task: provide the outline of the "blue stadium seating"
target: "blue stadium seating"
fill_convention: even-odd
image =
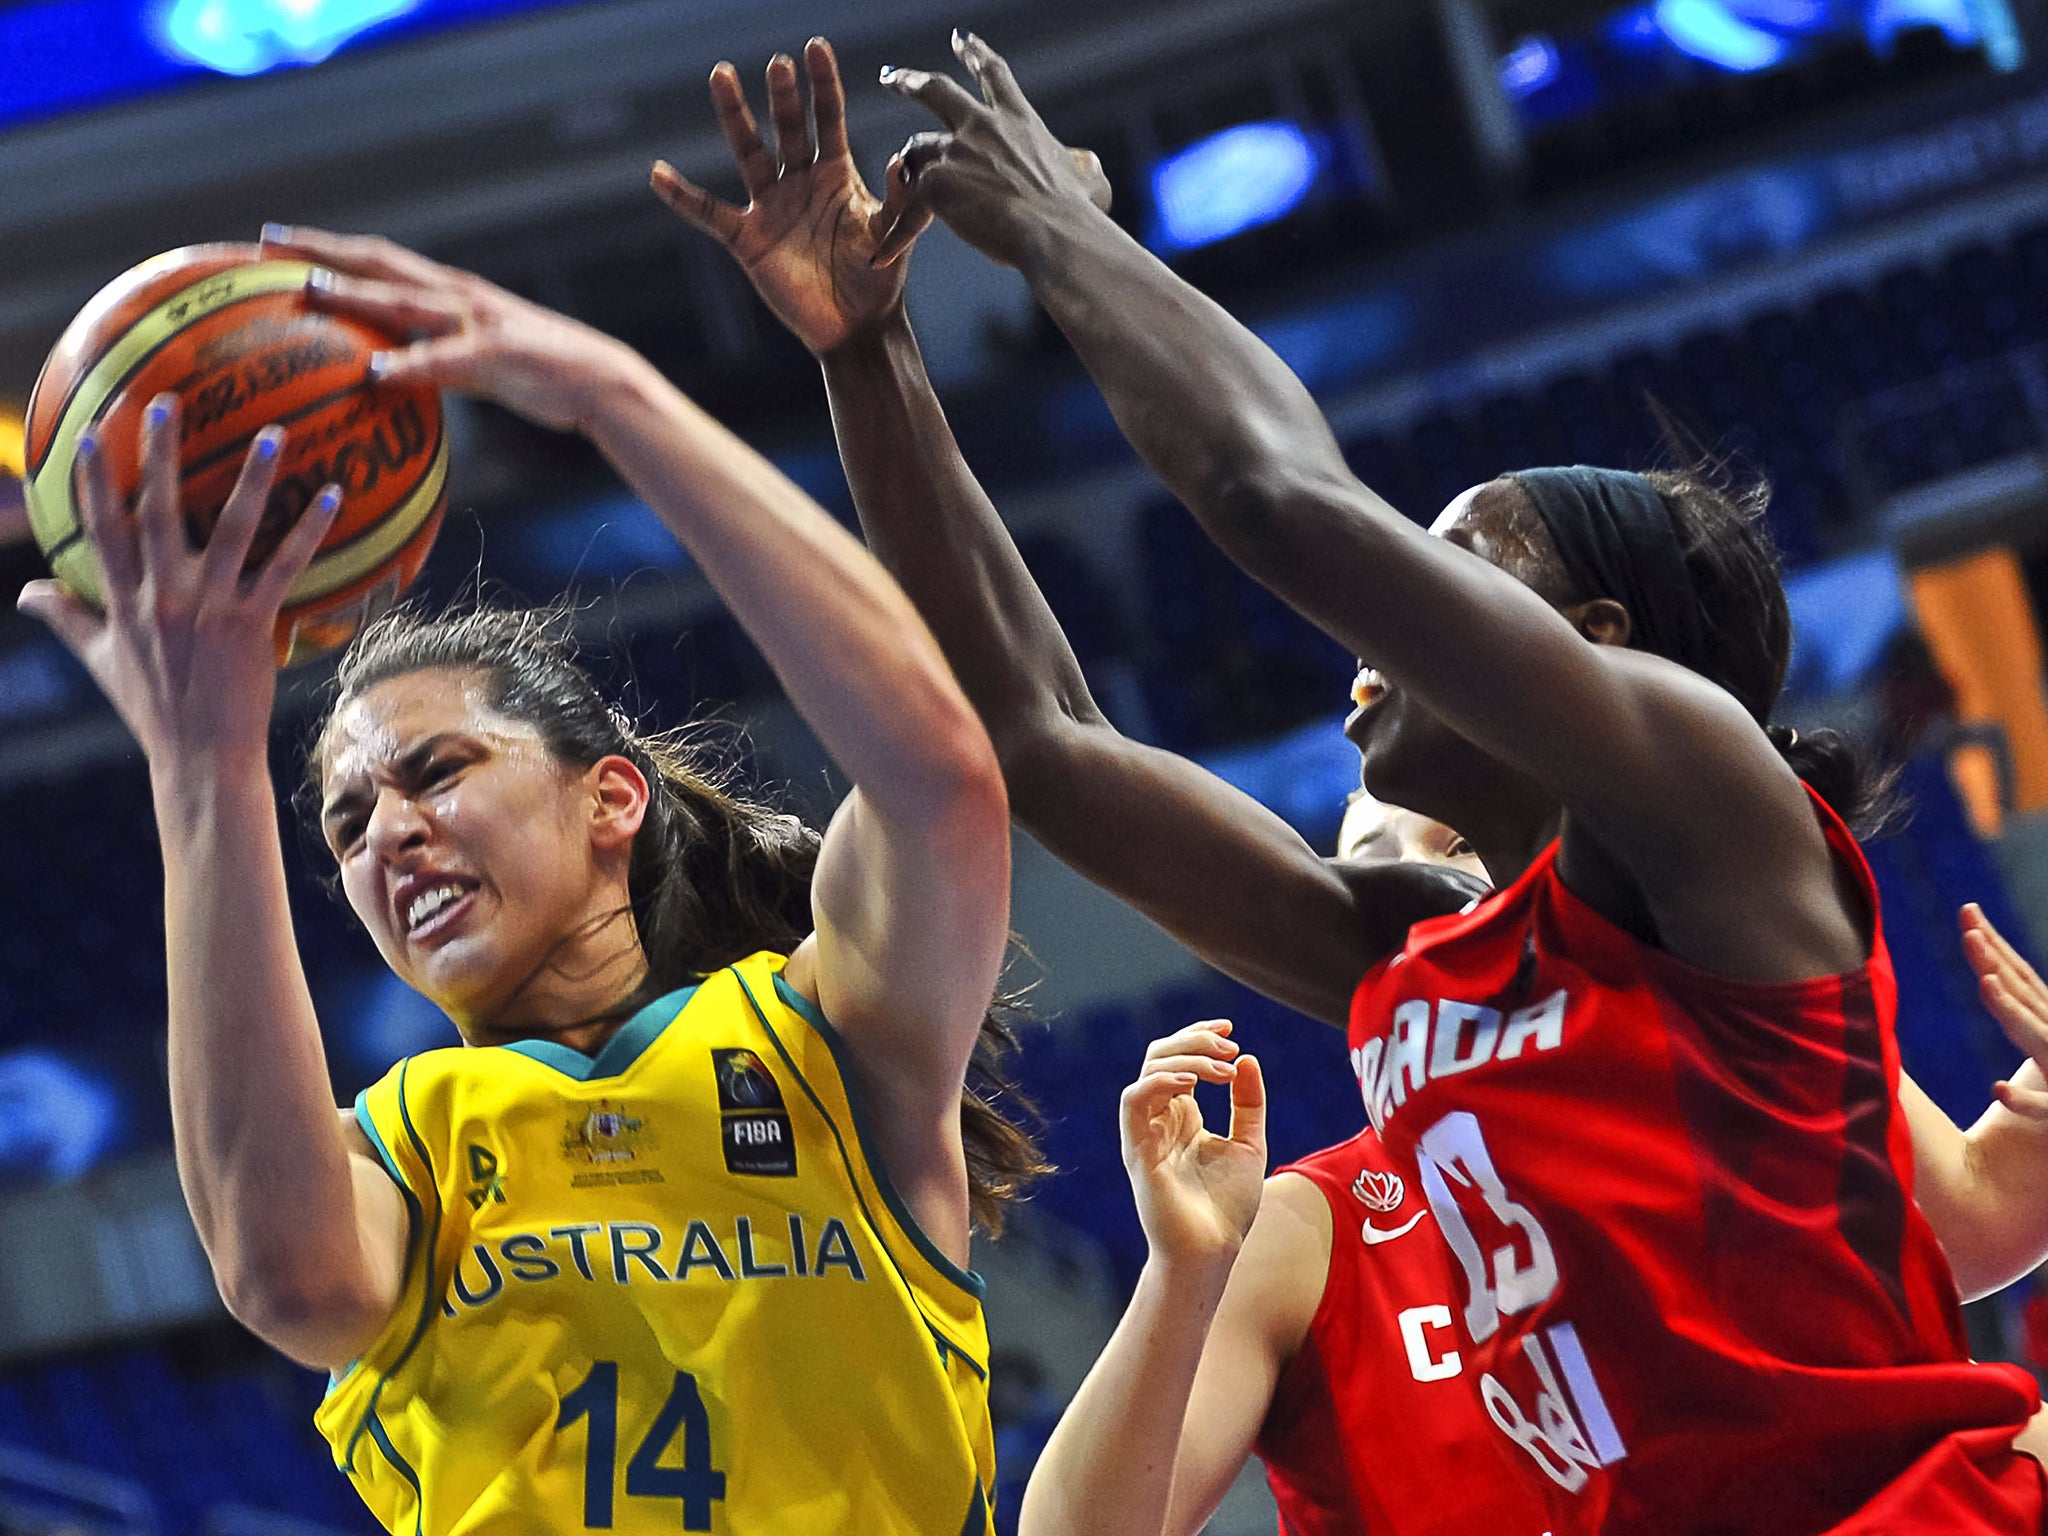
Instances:
[[[168,1349],[137,1345],[11,1371],[0,1387],[0,1444],[98,1474],[132,1481],[149,1491],[163,1536],[198,1536],[212,1511],[234,1505],[342,1531],[374,1531],[374,1523],[331,1463],[309,1423],[320,1389],[319,1377],[273,1360],[212,1370],[174,1364]]]

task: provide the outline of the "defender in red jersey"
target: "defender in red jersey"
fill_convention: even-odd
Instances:
[[[1163,1240],[1160,1222],[1146,1222],[1153,1281],[1140,1289],[1111,1349],[1065,1415],[1036,1466],[1020,1523],[1024,1536],[1064,1532],[1074,1526],[1195,1536],[1254,1451],[1264,1464],[1284,1536],[1538,1536],[1546,1516],[1462,1380],[1463,1360],[1451,1339],[1454,1269],[1419,1191],[1393,1171],[1370,1128],[1268,1177],[1225,1283],[1215,1278],[1211,1254]],[[1354,794],[1338,842],[1345,856],[1433,863],[1479,877],[1477,863],[1450,830],[1370,800]],[[1141,1079],[1231,1080],[1238,1051],[1228,1022],[1190,1028],[1151,1046]],[[1173,1445],[1170,1483],[1163,1489],[1132,1485],[1129,1454],[1134,1422]],[[1193,1268],[1193,1301],[1164,1312],[1173,1267]],[[1246,1169],[1209,1203],[1241,1209],[1255,1190]],[[1189,1323],[1213,1304],[1215,1315],[1205,1334]],[[1217,1219],[1205,1230],[1230,1234],[1238,1223]],[[1161,1176],[1141,1163],[1131,1169],[1134,1180]],[[1141,1211],[1163,1203],[1140,1190]]]
[[[1447,1237],[1460,1264],[1460,1329],[1488,1361],[1478,1395],[1567,1529],[1813,1536],[1885,1500],[1949,1531],[2035,1530],[2048,1500],[2039,1465],[2010,1449],[2036,1401],[2009,1373],[1964,1359],[1953,1288],[1928,1270],[1926,1230],[1911,1215],[1878,912],[1839,820],[1817,813],[1800,774],[1852,813],[1868,803],[1845,745],[1768,727],[1789,652],[1789,621],[1757,489],[1733,494],[1709,467],[1654,476],[1578,466],[1517,471],[1465,492],[1427,533],[1356,481],[1309,394],[1275,355],[1105,218],[1001,59],[971,36],[955,43],[981,97],[940,76],[894,70],[884,82],[930,107],[944,126],[905,147],[912,202],[1023,275],[1097,381],[1132,443],[1230,558],[1378,672],[1354,724],[1368,789],[1464,834],[1502,891],[1482,913],[1534,892],[1531,924],[1447,949],[1422,992],[1406,990],[1407,955],[1377,971],[1354,1023],[1361,1052],[1380,1042],[1383,1078],[1426,1101],[1427,1114],[1389,1103],[1389,1149],[1444,1213],[1474,1213]],[[1371,874],[1330,884],[1247,827],[1229,868],[1187,871],[1225,910],[1206,922],[1162,893],[1173,878],[1089,839],[1082,858],[1270,986],[1277,958],[1249,956],[1228,918],[1261,900],[1296,971],[1291,989],[1323,1012],[1430,920],[1428,882]],[[1020,816],[1068,823],[1053,788],[1085,793],[1087,751],[1047,746],[1067,736],[1103,740],[1072,695],[1054,691],[1053,718],[1030,723],[1004,754],[1047,792],[1011,791]],[[1631,946],[1598,948],[1544,926],[1551,893]],[[954,656],[944,612],[961,600],[908,573],[922,557],[889,554]],[[1724,1470],[1744,1446],[1740,1476],[1682,1478],[1672,1470],[1696,1451]],[[1768,1276],[1777,1305],[1711,1289]],[[1016,719],[1019,701],[967,682],[979,706]],[[1182,814],[1213,810],[1182,778]],[[1231,888],[1247,866],[1271,877],[1261,889]],[[1487,1111],[1509,1127],[1505,1150],[1490,1145]],[[1721,1149],[1692,1167],[1672,1143]],[[1661,1372],[1612,1363],[1634,1349]]]
[[[1096,1527],[1190,1536],[1202,1527],[1252,1450],[1264,1461],[1285,1536],[1427,1536],[1548,1530],[1552,1517],[1541,1494],[1527,1486],[1515,1441],[1503,1437],[1473,1391],[1457,1333],[1455,1263],[1423,1196],[1397,1173],[1372,1129],[1272,1175],[1204,1338],[1183,1314],[1158,1316],[1159,1286],[1144,1287],[1124,1327],[1151,1347],[1112,1351],[1066,1416],[1038,1464],[1021,1526],[1027,1536],[1063,1531],[1084,1518]],[[2001,1107],[1965,1136],[1924,1095],[1902,1095],[1924,1194],[1938,1192],[1950,1230],[1939,1233],[1957,1270],[1989,1284],[2013,1246],[1999,1226],[2024,1230],[2048,1218],[2048,1202],[2026,1202],[2024,1181],[2048,1170],[2040,1148]],[[2048,1049],[2048,990],[1979,912],[1966,913],[1966,953],[1985,978],[1986,1003],[2015,1040]],[[1460,838],[1438,824],[1378,805],[1360,792],[1346,812],[1339,853],[1442,864],[1479,874]],[[1222,1024],[1191,1029],[1154,1046],[1145,1070],[1225,1079],[1235,1047]],[[1132,1421],[1180,1426],[1169,1490],[1150,1508],[1128,1474]],[[1185,1398],[1161,1390],[1161,1379],[1199,1355]],[[1187,1262],[1154,1238],[1151,1266]],[[2001,1097],[2030,1094],[2031,1065]]]
[[[1912,1152],[1904,1118],[1892,1108],[1898,1069],[1891,1031],[1895,992],[1882,941],[1856,973],[1807,981],[1742,982],[1711,975],[1629,935],[1574,896],[1557,875],[1555,849],[1471,913],[1416,925],[1402,951],[1365,978],[1354,1009],[1352,1051],[1367,1109],[1396,1168],[1416,1176],[1464,1276],[1459,1331],[1480,1403],[1539,1476],[1558,1530],[1665,1531],[1673,1509],[1712,1508],[1717,1527],[1749,1533],[1825,1531],[1883,1492],[1872,1466],[1907,1468],[1961,1426],[1985,1431],[2022,1422],[2038,1405],[2032,1381],[2020,1369],[1967,1363],[1948,1266],[1908,1192]],[[1969,1524],[1973,1506],[2030,1496],[2039,1470],[2005,1457],[1981,1465],[1961,1442],[1943,1451],[1944,1516]],[[1830,842],[1874,908],[1876,894],[1848,832],[1822,807]]]

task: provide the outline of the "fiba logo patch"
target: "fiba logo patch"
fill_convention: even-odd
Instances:
[[[757,1053],[743,1048],[724,1048],[711,1050],[721,1121],[721,1134],[726,1167],[730,1173],[787,1178],[797,1173],[793,1128],[779,1084]]]
[[[1369,1169],[1359,1172],[1350,1193],[1370,1210],[1384,1214],[1398,1210],[1405,1198],[1405,1182],[1396,1174]]]
[[[749,1049],[714,1049],[713,1054],[721,1111],[738,1111],[783,1107],[783,1099],[778,1085],[756,1053]]]

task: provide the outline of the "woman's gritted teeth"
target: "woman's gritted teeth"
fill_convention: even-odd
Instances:
[[[438,872],[428,872],[405,877],[393,890],[392,905],[400,929],[409,939],[422,937],[445,925],[477,887],[475,880]]]

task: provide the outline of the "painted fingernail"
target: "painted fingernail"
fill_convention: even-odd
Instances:
[[[391,353],[384,351],[376,351],[371,354],[367,364],[370,377],[374,380],[383,378],[391,367]]]
[[[878,79],[885,84],[890,83],[898,72],[896,66],[886,64],[880,67]]]
[[[310,290],[321,292],[332,292],[336,285],[336,276],[331,270],[317,266],[310,269],[305,280],[305,287]]]
[[[170,405],[167,397],[160,395],[152,400],[145,409],[145,421],[152,428],[161,428],[170,418]]]
[[[290,226],[275,222],[266,222],[262,228],[260,240],[266,244],[286,244],[291,242],[292,230]]]
[[[76,450],[79,457],[87,459],[98,452],[97,436],[92,430],[81,431],[76,440]]]
[[[265,428],[257,434],[254,445],[257,456],[266,461],[275,458],[281,448],[285,434],[281,427],[273,425]]]
[[[321,516],[332,514],[341,504],[343,494],[340,486],[329,484],[321,490],[314,503],[314,511]]]

